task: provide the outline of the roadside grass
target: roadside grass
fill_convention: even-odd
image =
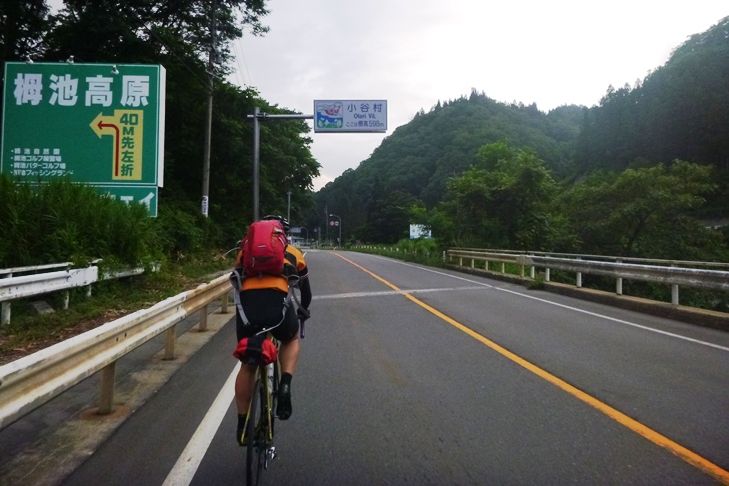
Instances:
[[[0,327],[0,365],[14,360],[133,312],[153,305],[160,301],[211,280],[218,274],[233,267],[233,257],[224,256],[219,252],[210,252],[185,257],[179,262],[167,262],[162,264],[159,272],[121,279],[101,282],[92,285],[92,297],[86,297],[86,288],[71,290],[69,309],[63,310],[63,291],[12,302],[12,316],[10,325]],[[54,313],[38,315],[33,309],[31,301],[43,300],[53,307]]]

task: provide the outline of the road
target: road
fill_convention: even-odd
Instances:
[[[715,484],[729,479],[729,333],[626,311],[498,281],[351,252],[309,251],[307,255],[315,298],[298,369],[292,384],[294,412],[289,422],[279,422],[276,439],[279,455],[264,479],[269,484],[307,485],[314,484]],[[169,477],[176,484],[238,484],[243,478],[243,451],[234,443],[235,414],[226,382],[237,364],[231,354],[234,344],[234,325],[228,324],[76,471],[63,484],[160,485]],[[211,417],[210,407],[219,395],[223,404],[220,418]],[[191,439],[202,423],[212,439]],[[187,446],[186,470],[173,468]]]

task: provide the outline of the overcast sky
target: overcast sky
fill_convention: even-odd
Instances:
[[[314,187],[318,189],[347,169],[357,167],[395,128],[410,121],[419,109],[428,110],[438,102],[468,95],[473,88],[500,102],[536,103],[543,112],[565,104],[596,105],[610,84],[617,87],[644,78],[648,72],[666,62],[671,52],[691,35],[710,28],[729,13],[729,4],[722,0],[663,1],[617,0],[602,2],[579,0],[514,0],[510,1],[470,0],[268,0],[269,15],[263,19],[271,29],[264,37],[253,37],[247,33],[234,47],[236,69],[229,81],[255,87],[267,101],[307,114],[313,114],[313,99],[386,99],[388,103],[388,130],[386,134],[313,134],[312,153],[323,167]]]

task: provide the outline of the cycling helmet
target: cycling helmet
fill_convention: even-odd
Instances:
[[[279,215],[267,215],[262,218],[262,220],[276,220],[280,222],[285,232],[289,231],[290,227],[289,223],[287,219]]]

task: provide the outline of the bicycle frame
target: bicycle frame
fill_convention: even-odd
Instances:
[[[276,457],[276,450],[273,444],[276,401],[280,371],[278,360],[267,365],[261,363],[256,366],[255,378],[250,400],[245,431],[246,443],[246,484],[250,486],[259,484],[260,474],[267,469],[269,465]],[[270,335],[265,339],[273,339]],[[272,341],[278,346],[277,341]]]

